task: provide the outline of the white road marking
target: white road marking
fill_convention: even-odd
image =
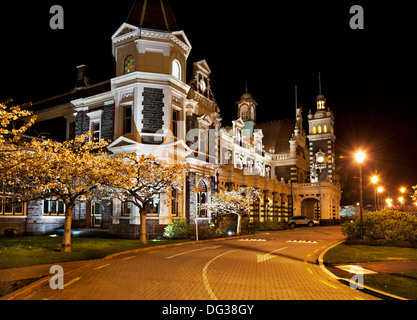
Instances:
[[[208,280],[207,272],[208,268],[212,262],[221,257],[232,252],[238,251],[238,249],[234,250],[232,250],[224,253],[217,256],[211,260],[204,266],[203,271],[203,282],[206,289],[209,295],[212,300],[218,300],[218,299],[212,290]]]
[[[193,252],[205,250],[210,249],[210,250],[212,249],[216,249],[220,247],[222,247],[222,245],[218,245],[220,246],[213,246],[197,249],[184,252],[168,257],[167,258],[167,259],[171,259],[182,255],[188,254]]]
[[[288,247],[283,247],[285,248],[282,248],[275,250],[270,253],[266,254],[258,254],[257,257],[257,261],[258,263],[266,261],[277,257],[278,256],[272,254],[283,250],[288,249]]]

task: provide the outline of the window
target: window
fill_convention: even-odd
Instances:
[[[15,191],[14,187],[5,182],[6,183],[0,183],[0,215],[23,215],[23,204],[20,199],[14,196],[13,194]]]
[[[126,201],[121,203],[121,215],[124,216],[129,216],[131,215],[133,211],[132,210],[132,203],[128,201]]]
[[[160,197],[159,195],[155,195],[151,200],[147,202],[146,207],[147,205],[147,213],[150,214],[159,215],[160,211]]]
[[[90,131],[92,132],[92,136],[94,140],[100,141],[101,137],[101,120],[93,120],[95,121],[91,121],[91,127]]]
[[[247,106],[243,106],[241,110],[241,116],[242,120],[246,121],[249,120],[249,111]]]
[[[313,134],[316,134],[317,132],[316,127],[313,127]]]
[[[174,216],[178,216],[179,212],[179,194],[177,189],[173,189],[172,192],[171,212],[171,215]]]
[[[320,125],[318,128],[318,133],[321,134],[322,132],[322,128]]]
[[[172,66],[172,75],[178,79],[181,80],[182,76],[181,78],[181,66],[178,60],[174,60]]]
[[[63,202],[62,201],[51,198],[44,200],[44,205],[43,214],[47,216],[60,215],[64,215],[65,213],[65,207]]]
[[[135,62],[133,56],[128,56],[125,61],[124,66],[124,74],[128,74],[132,72],[134,72]]]
[[[68,140],[72,140],[75,139],[76,136],[75,121],[68,123]]]
[[[124,121],[123,126],[123,134],[128,134],[132,133],[132,106],[126,106],[123,111],[124,113],[123,117]]]
[[[178,121],[179,121],[180,113],[178,110],[173,110],[173,136],[178,138],[179,134]]]
[[[323,130],[324,133],[327,133],[328,132],[327,125],[324,125]]]

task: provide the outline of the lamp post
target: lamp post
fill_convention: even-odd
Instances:
[[[363,152],[359,151],[360,152],[357,152],[355,156],[357,161],[359,165],[359,169],[360,187],[360,239],[363,239],[363,221],[362,217],[363,205],[363,196],[362,177],[362,170],[363,162],[365,158],[365,154]]]
[[[406,190],[405,186],[400,188],[401,196],[399,199],[399,200],[401,204],[401,206],[404,206],[405,205],[405,201],[404,194]],[[402,208],[405,209],[405,207]]]
[[[377,190],[378,190],[378,210],[379,210],[383,209],[380,207],[382,207],[381,202],[381,194],[383,191],[384,190],[383,187],[379,186]]]
[[[377,190],[376,183],[378,182],[378,178],[375,174],[371,179],[371,180],[374,185],[374,189],[375,211],[377,211]]]

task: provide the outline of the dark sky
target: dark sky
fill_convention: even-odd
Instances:
[[[179,27],[184,30],[193,47],[188,63],[189,74],[193,63],[205,58],[212,70],[211,83],[226,126],[236,117],[236,102],[244,92],[246,81],[250,92],[258,103],[258,123],[295,117],[294,86],[298,85],[299,101],[306,117],[309,110],[315,111],[315,98],[318,93],[318,72],[322,74],[323,93],[327,99],[327,104],[335,114],[335,131],[337,138],[337,171],[343,186],[343,204],[356,202],[358,198],[358,170],[353,158],[355,151],[360,148],[366,151],[367,157],[364,170],[365,203],[372,203],[373,199],[369,177],[376,169],[391,197],[397,197],[399,187],[405,185],[411,193],[411,185],[417,185],[417,151],[415,139],[417,124],[417,69],[416,28],[413,3],[400,1],[393,2],[303,1],[278,2],[268,1],[220,1],[170,0]],[[71,90],[75,85],[75,67],[82,64],[90,65],[92,81],[111,79],[114,73],[111,49],[111,37],[126,19],[134,1],[108,1],[84,0],[58,1],[26,1],[0,4],[0,28],[2,42],[0,70],[2,77],[0,102],[12,97],[16,103],[35,101]],[[365,30],[353,30],[349,28],[350,8],[356,4],[362,5],[365,15]],[[64,8],[65,30],[50,30],[50,7],[57,4]]]

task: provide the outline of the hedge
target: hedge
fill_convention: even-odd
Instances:
[[[417,241],[417,217],[411,213],[387,209],[379,211],[367,213],[363,213],[362,217],[363,223],[363,238],[366,240],[387,240],[410,241]],[[359,238],[360,234],[360,218],[359,215],[353,217],[351,221],[345,222],[342,229],[343,234],[349,239]]]

